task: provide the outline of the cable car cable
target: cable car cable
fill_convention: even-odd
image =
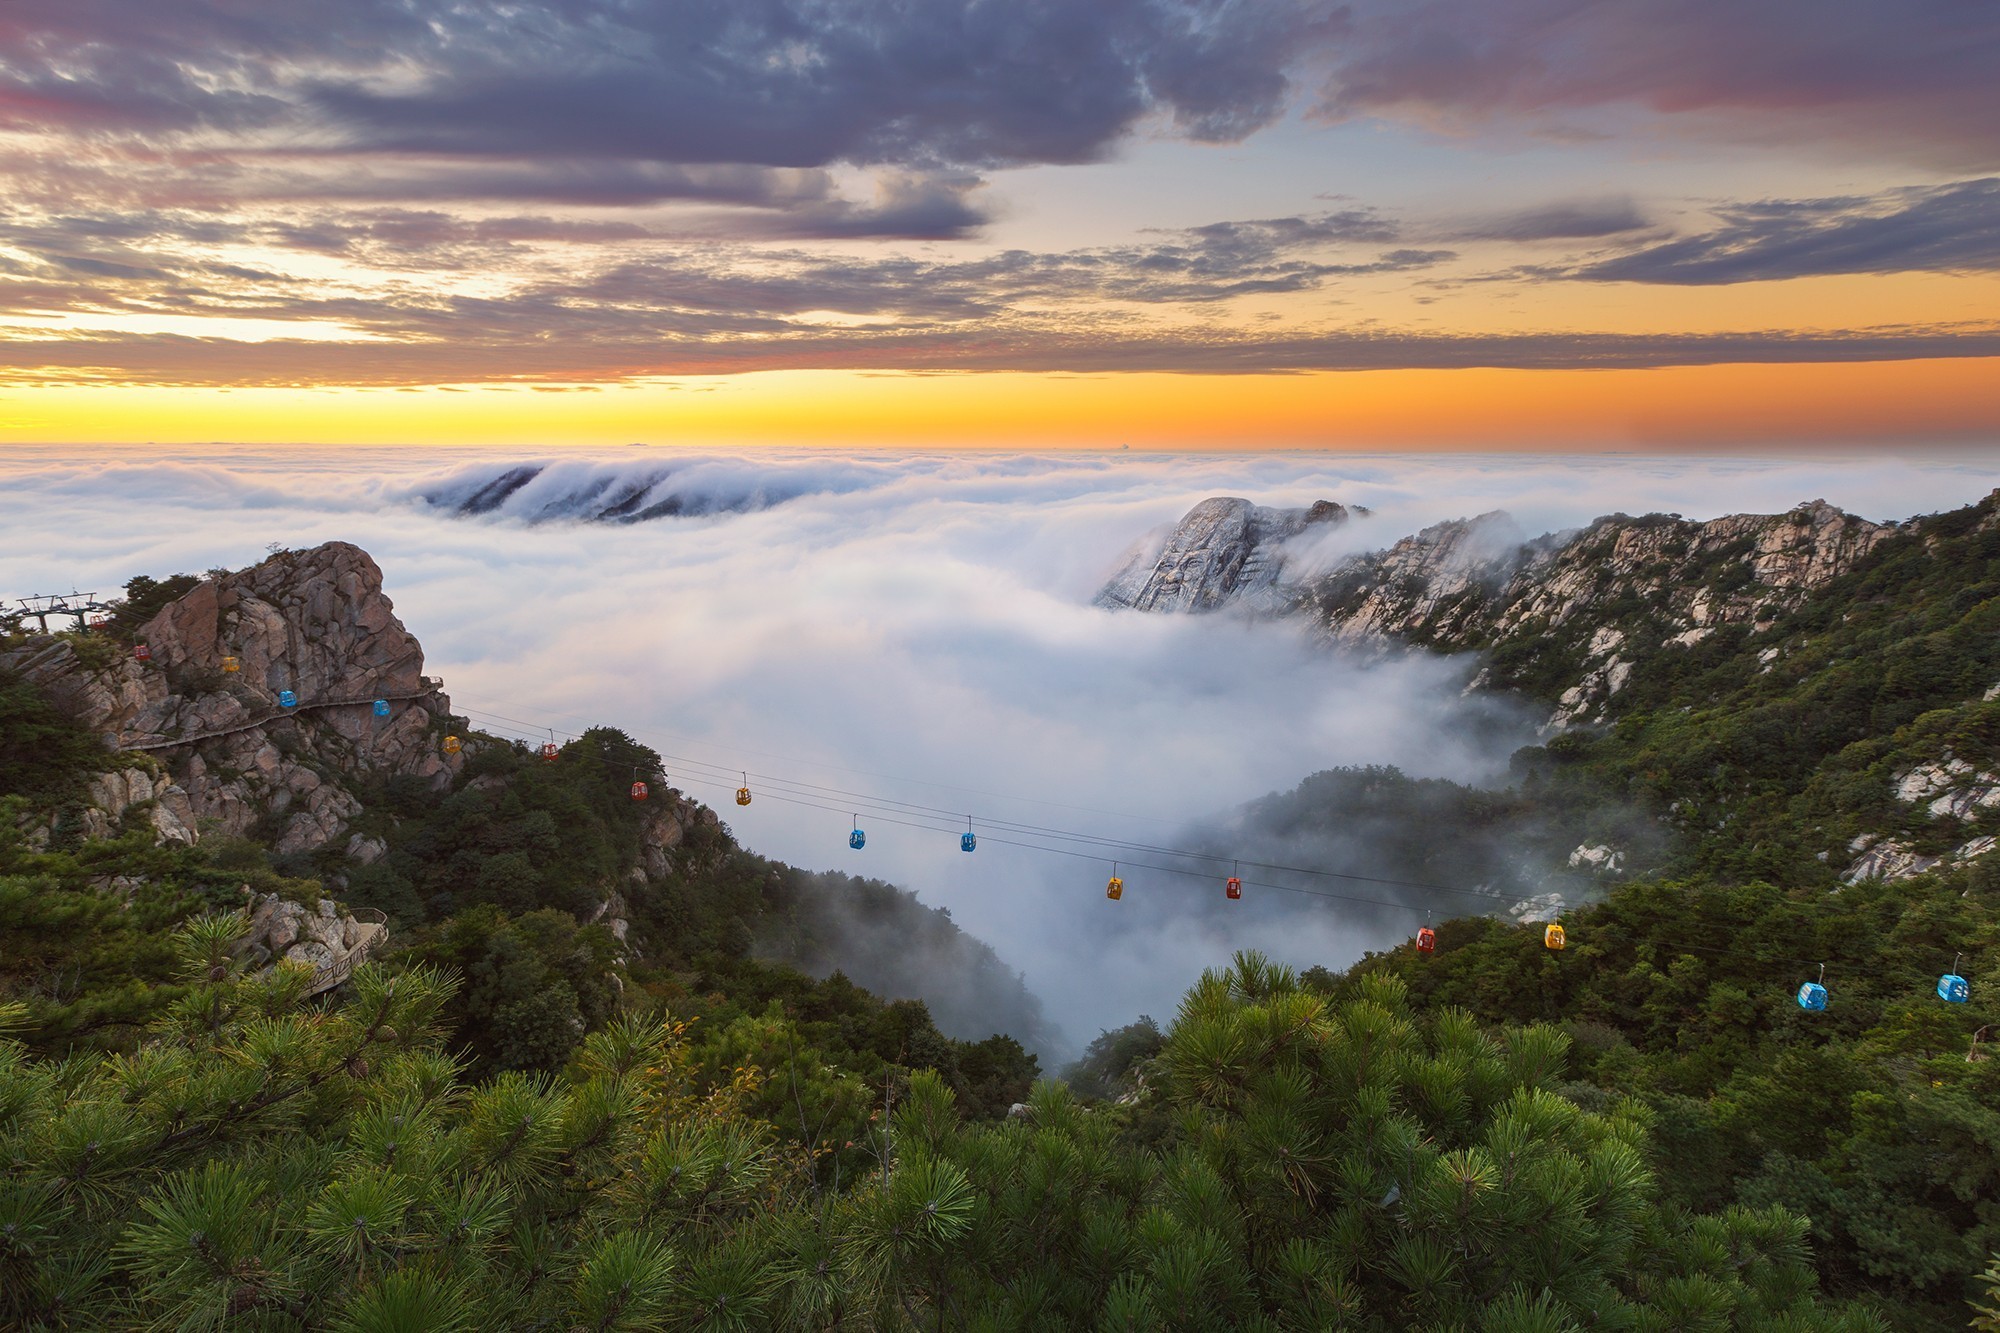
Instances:
[[[1461,894],[1494,906],[1518,905],[1543,896],[1538,894],[1517,896],[1426,882],[1356,875],[1348,873],[1254,861],[1241,862],[1264,870]],[[1360,896],[1267,881],[1244,880],[1243,885],[1350,903],[1419,913],[1427,919],[1431,914],[1424,904]],[[1789,962],[1806,966],[1820,965],[1821,960],[1776,957],[1750,953],[1741,949],[1725,949],[1689,944],[1678,944],[1671,947],[1676,952],[1697,952],[1717,956],[1743,958],[1765,965]],[[896,817],[896,812],[871,811],[882,822],[926,832],[955,832],[958,812],[946,812],[933,807],[915,806],[914,812],[920,819],[935,811],[939,818],[949,814],[954,822],[948,826]],[[983,840],[1006,846],[1093,861],[1113,860],[1096,853],[988,834]],[[1207,861],[1233,859],[1211,854],[1102,839],[1103,845],[1147,850],[1158,854]],[[1134,861],[1121,857],[1112,864],[1127,864],[1165,874],[1202,879],[1213,878],[1209,871]],[[805,808],[838,814],[838,807],[795,794],[785,794],[766,787],[766,798]],[[1091,835],[1074,835],[1030,825],[1015,825],[1008,821],[989,821],[1007,827],[1080,841],[1091,840]],[[815,784],[798,783],[771,775],[744,774],[746,782],[754,775],[760,780],[837,794],[855,795]],[[699,785],[729,789],[721,778],[705,778],[695,773],[690,779]],[[720,767],[678,755],[676,768],[693,762],[701,767]],[[607,755],[593,756],[612,768],[627,762]],[[1789,898],[1785,903],[1810,916],[1808,905]],[[552,729],[514,719],[505,719],[543,733]],[[1602,949],[1601,939],[1592,939],[1589,946]],[[896,805],[916,805],[912,803],[892,802]]]

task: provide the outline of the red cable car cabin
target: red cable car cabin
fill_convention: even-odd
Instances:
[[[1241,879],[1232,875],[1225,880],[1225,895],[1228,900],[1240,900],[1242,892]]]
[[[540,749],[541,757],[547,762],[552,763],[557,762],[559,755],[559,748],[554,741],[543,743]]]
[[[144,643],[134,645],[133,656],[135,660],[142,662],[150,661],[152,656],[149,646]]]
[[[648,788],[646,783],[642,781],[634,781],[630,788],[630,796],[633,801],[645,801],[648,796]]]
[[[1416,936],[1416,950],[1427,953],[1434,951],[1436,940],[1435,931],[1427,926],[1419,929]]]

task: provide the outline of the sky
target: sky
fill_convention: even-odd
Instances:
[[[1147,1012],[1165,1021],[1199,972],[1251,947],[1297,965],[1338,967],[1409,938],[1417,916],[1256,890],[1224,906],[1218,885],[1124,867],[1125,898],[1107,903],[1102,851],[1011,845],[994,820],[1176,847],[1244,803],[1338,765],[1393,764],[1416,776],[1493,783],[1546,718],[1463,690],[1477,663],[1425,655],[1364,661],[1332,652],[1295,626],[1228,615],[1178,616],[1101,609],[1091,599],[1123,562],[1207,496],[1239,495],[1277,506],[1333,500],[1373,514],[1311,535],[1289,555],[1301,574],[1441,521],[1504,508],[1527,535],[1576,527],[1605,512],[1779,512],[1818,497],[1878,522],[1963,506],[2000,487],[2000,459],[1800,457],[1074,452],[797,450],[699,454],[672,450],[124,449],[41,446],[0,452],[0,595],[117,589],[132,575],[247,567],[275,546],[350,540],[374,555],[396,608],[460,713],[482,730],[537,743],[612,724],[667,756],[669,783],[717,809],[746,847],[798,866],[879,877],[916,891],[1020,969],[1072,1046]],[[579,521],[623,486],[699,514],[627,524]],[[464,501],[524,464],[541,470],[496,508],[466,517]],[[884,818],[885,800],[949,812],[923,829]],[[772,779],[827,788],[817,803],[778,800]],[[958,851],[961,815],[972,815],[983,839],[973,856]],[[758,795],[748,808],[730,800],[743,772]],[[855,813],[868,834],[862,852],[846,846]],[[1354,870],[1351,848],[1323,868]]]
[[[1806,446],[1876,452],[1987,447],[2000,430],[2000,8],[1981,0],[937,0],[529,0],[498,7],[411,0],[8,0],[0,15],[0,444],[65,443],[742,447],[1758,451]]]

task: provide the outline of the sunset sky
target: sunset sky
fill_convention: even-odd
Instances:
[[[0,16],[0,442],[614,443],[1101,447],[1701,448],[1978,446],[2000,437],[2000,11],[1987,0],[1365,0],[1344,4],[1256,0],[532,0],[499,6],[377,0],[7,0]]]

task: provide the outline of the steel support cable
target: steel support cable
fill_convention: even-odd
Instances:
[[[970,815],[979,826],[1091,846],[1109,852],[1132,852],[1145,855],[1172,856],[1214,863],[1237,862],[1262,870],[1454,894],[1482,902],[1494,901],[1496,896],[1485,891],[1425,881],[1415,881],[1266,862],[1227,855],[1113,838],[1021,822],[979,816],[966,811],[931,807],[754,771],[747,775],[769,789],[805,790],[832,797],[875,814],[915,813],[958,821]],[[663,762],[671,758],[678,769],[706,769],[732,774],[745,771],[685,756],[657,752]],[[550,729],[517,719],[501,718],[539,734]],[[1526,902],[1539,895],[1526,895],[1503,901]],[[467,712],[471,715],[500,718],[498,714]]]
[[[794,756],[749,748],[716,746],[731,749],[736,753],[758,755],[788,762],[924,787],[931,787],[1031,805],[1038,805],[1056,809],[1073,810],[1159,824],[1173,824],[1177,822],[1160,816],[1065,803],[919,778],[852,768],[813,760],[801,760]],[[680,741],[711,745],[716,743],[672,733],[662,733]],[[551,716],[582,722],[587,720],[575,715],[550,712]],[[504,717],[518,725],[534,725],[537,731],[547,730],[547,726],[524,723]],[[729,771],[743,771],[739,765]],[[485,716],[501,717],[488,711]],[[562,733],[574,737],[579,733]],[[964,811],[955,811],[961,817]],[[460,709],[468,713],[474,710]]]
[[[1266,889],[1361,905],[1379,907],[1427,916],[1422,905],[1360,896],[1301,886],[1246,879],[1242,881],[1244,888]],[[1802,966],[1820,966],[1827,960],[1819,958],[1806,959],[1756,954],[1744,949],[1727,949],[1678,943],[1670,947],[1673,954],[1691,951],[1746,960],[1762,966],[1791,962]],[[995,844],[1109,864],[1112,858],[1067,849],[994,837]],[[1210,872],[1122,859],[1115,861],[1118,866],[1205,880],[1215,878]],[[843,813],[842,808],[779,795],[768,798],[832,814]],[[927,832],[954,833],[957,828],[921,824],[887,817],[882,822]],[[1508,898],[1504,895],[1486,895],[1488,901],[1499,904],[1529,900]],[[1578,948],[1598,948],[1595,939],[1578,940]],[[1636,941],[1630,946],[1637,952],[1642,946]]]
[[[847,798],[847,805],[833,805],[793,792],[763,787],[763,798],[834,814],[849,814],[857,803],[874,821],[934,833],[956,834],[964,813],[920,806],[916,811],[883,809],[866,796],[765,775],[751,774],[763,783],[781,783]],[[1375,877],[1242,859],[1239,863],[1266,871],[1457,894],[1495,908],[1532,902],[1541,895],[1512,895],[1424,882]],[[1085,851],[982,832],[980,841],[1078,859],[1110,863],[1195,879],[1213,879],[1213,872],[1141,861],[1100,851]],[[1412,912],[1427,919],[1435,915],[1433,905],[1367,897],[1296,885],[1245,879],[1243,885],[1355,904]],[[1147,854],[1213,862],[1240,860],[1208,853],[1101,840],[1108,849],[1132,849]],[[1816,966],[1825,960],[1766,958],[1740,950],[1688,944],[1674,946],[1674,950],[1748,959],[1760,963],[1790,962]],[[719,775],[690,774],[692,782],[726,792],[735,790],[738,770],[683,758],[685,764],[716,770]],[[1020,832],[1088,842],[1090,835],[1072,835],[1059,830],[1009,826]],[[630,760],[606,756],[595,756],[609,769],[629,767]],[[551,729],[516,719],[508,719],[540,736]],[[1787,899],[1788,904],[1809,918],[1813,913],[1806,905]],[[939,822],[920,823],[905,816],[913,813]],[[1002,821],[980,821],[992,828]]]
[[[1029,843],[982,833],[979,841],[1059,857],[1117,865],[1124,867],[1190,879],[1214,879],[1213,873],[1126,859],[1038,843]],[[1309,889],[1303,885],[1287,885],[1247,879],[1242,882],[1247,889],[1271,889],[1277,893],[1289,893],[1341,903],[1353,903],[1359,907],[1377,907],[1430,917],[1430,906],[1391,899],[1370,899],[1349,893],[1335,893],[1329,889]],[[1288,871],[1302,875],[1333,875],[1342,879],[1361,879],[1367,883],[1381,883],[1421,889],[1444,889],[1501,907],[1534,901],[1534,897],[1511,897],[1502,893],[1481,893],[1475,889],[1453,889],[1447,885],[1422,885],[1408,881],[1384,881],[1356,875],[1341,875],[1336,871],[1321,871],[1245,860],[1241,865],[1251,865],[1267,871]],[[1827,959],[1791,959],[1753,953],[1747,949],[1719,949],[1710,945],[1681,945],[1675,944],[1671,953],[1699,953],[1743,961],[1762,967],[1787,963],[1801,967],[1824,967]],[[873,821],[926,833],[958,834],[958,813],[952,813],[952,824],[919,822],[871,812]],[[794,795],[765,791],[764,799],[832,815],[851,815],[848,809],[820,803]],[[740,769],[729,769],[720,777],[693,776],[690,783],[719,791],[735,791],[734,773],[740,773]],[[629,763],[608,757],[593,757],[608,769],[624,769]],[[522,727],[532,727],[532,734],[519,738],[526,742],[549,732],[548,727],[535,727],[530,723],[517,723]],[[1602,943],[1595,938],[1577,942],[1580,949],[1602,949]],[[1195,861],[1214,861],[1215,857],[1201,853],[1187,856]],[[1806,906],[1788,899],[1787,904],[1811,915]],[[1633,940],[1629,947],[1637,954],[1643,946]],[[1183,855],[1169,848],[1165,855]],[[701,765],[718,769],[721,765]]]

